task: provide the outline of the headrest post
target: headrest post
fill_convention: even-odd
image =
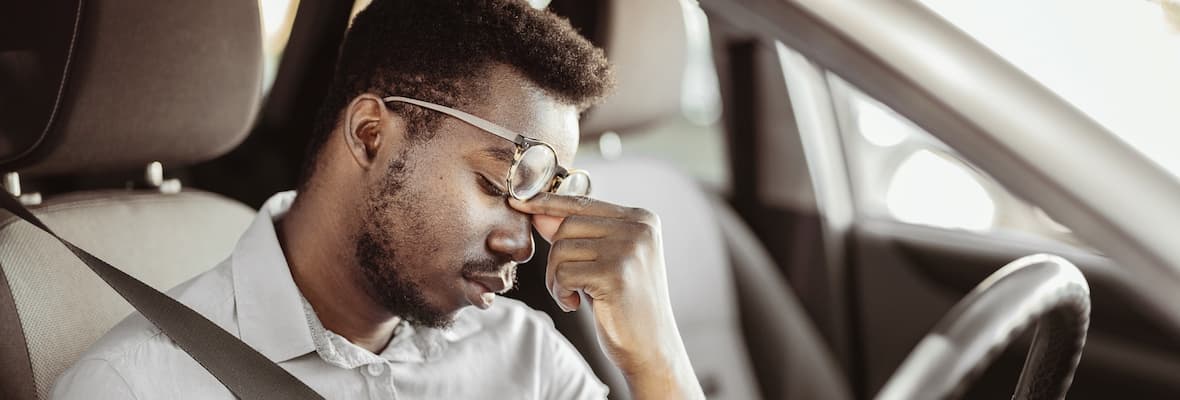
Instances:
[[[163,171],[162,162],[154,161],[147,165],[145,172],[145,182],[152,187],[160,187],[163,181]]]
[[[27,193],[22,193],[22,191],[19,174],[16,172],[9,172],[4,175],[3,185],[5,190],[20,201],[22,205],[29,206],[33,206],[41,204],[42,200],[41,196],[39,192]]]
[[[161,193],[168,194],[173,194],[178,193],[182,190],[182,185],[179,179],[164,179],[164,171],[162,163],[158,161],[153,161],[146,166],[145,173],[145,183],[149,186],[158,189]]]
[[[12,196],[19,197],[21,194],[21,190],[19,174],[15,172],[9,172],[4,175],[4,186],[5,190],[9,192]]]

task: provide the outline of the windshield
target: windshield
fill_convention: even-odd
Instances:
[[[963,0],[920,0],[923,4],[972,36],[1010,62],[1089,115],[1132,146],[1180,179],[1180,0],[995,0],[985,1]]]

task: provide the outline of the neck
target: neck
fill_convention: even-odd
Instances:
[[[380,353],[389,342],[400,319],[387,311],[371,298],[361,284],[356,268],[349,264],[356,263],[347,224],[343,224],[346,211],[330,205],[349,203],[328,201],[317,197],[315,191],[299,194],[289,211],[276,225],[280,242],[295,282],[302,294],[312,306],[324,327],[373,353]]]

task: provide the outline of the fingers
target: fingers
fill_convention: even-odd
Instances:
[[[568,312],[576,310],[580,307],[581,298],[577,290],[585,286],[579,279],[572,279],[568,270],[573,269],[577,270],[593,268],[596,262],[592,261],[566,261],[547,270],[547,277],[549,281],[548,289],[552,297],[564,311]],[[574,278],[578,275],[574,273]]]
[[[635,214],[635,209],[625,207],[602,201],[596,200],[586,196],[568,196],[542,192],[528,201],[521,201],[514,198],[509,198],[509,205],[520,212],[558,217],[567,217],[573,215],[583,215],[613,218],[626,218]]]
[[[590,293],[588,289],[592,286],[592,280],[598,275],[599,263],[595,261],[565,261],[549,269],[553,272],[546,274],[553,276],[549,289],[552,296],[566,313],[580,308],[581,298],[578,291]]]
[[[531,216],[532,224],[545,241],[549,243],[553,242],[553,238],[556,232],[564,220],[564,218],[538,214]]]
[[[576,291],[582,287],[567,279],[558,280],[558,270],[568,264],[591,263],[597,258],[597,253],[594,248],[594,239],[567,239],[555,243],[550,251],[546,269],[546,284],[553,299],[562,307],[563,311],[569,311],[576,310],[580,303],[580,298]]]
[[[526,202],[510,198],[509,205],[521,212],[532,214],[534,225],[545,239],[552,243],[546,270],[546,283],[551,295],[564,311],[577,310],[581,302],[580,292],[586,294],[593,301],[609,298],[624,290],[624,278],[635,265],[645,265],[653,262],[662,263],[659,250],[660,223],[655,214],[643,209],[625,207],[580,196],[569,196],[543,193]]]
[[[556,241],[551,247],[548,259],[548,263],[552,266],[567,261],[592,261],[597,260],[599,255],[598,246],[599,246],[598,239],[588,238],[576,238]]]
[[[606,238],[591,239],[587,238],[559,239],[551,248],[546,269],[546,284],[553,299],[566,311],[573,311],[579,307],[581,299],[577,292],[583,292],[595,301],[613,291],[620,288],[621,270],[624,266],[620,257],[631,253],[636,246],[636,242],[631,240],[618,240]]]
[[[603,238],[630,228],[633,223],[625,220],[609,218],[578,215],[562,218],[540,215],[533,215],[534,226],[544,239],[550,243],[555,243],[563,239],[576,238]]]
[[[551,243],[555,243],[565,239],[590,238],[604,238],[615,235],[633,228],[633,223],[623,220],[599,217],[594,217],[575,215],[566,218],[553,235]]]

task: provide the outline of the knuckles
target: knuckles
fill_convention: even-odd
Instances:
[[[550,254],[556,254],[568,252],[574,249],[574,245],[572,241],[568,240],[558,240],[551,244]]]
[[[642,208],[633,207],[628,209],[627,214],[632,220],[657,229],[660,227],[660,221],[658,215],[646,209]]]
[[[584,210],[594,204],[596,201],[588,196],[582,195],[572,196],[575,208],[580,211],[580,210]]]

